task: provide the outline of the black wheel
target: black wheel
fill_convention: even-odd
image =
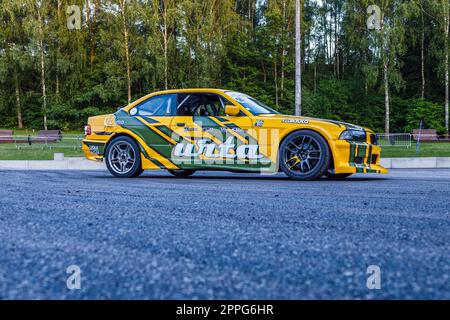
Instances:
[[[337,180],[342,180],[352,175],[352,173],[333,174],[328,172],[326,172],[325,175],[326,176],[330,179]]]
[[[177,177],[187,177],[193,174],[196,170],[190,169],[188,170],[168,170],[171,174]]]
[[[292,133],[285,138],[280,146],[279,155],[280,167],[284,173],[293,179],[300,180],[309,180],[318,179],[324,175],[330,164],[330,151],[327,142],[322,136],[315,132],[310,130],[300,130]]]
[[[139,176],[143,172],[141,164],[141,159],[139,146],[132,138],[125,136],[121,136],[112,140],[108,145],[105,154],[106,165],[111,174],[117,177],[129,178]]]

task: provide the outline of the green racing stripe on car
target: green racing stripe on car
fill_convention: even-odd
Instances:
[[[185,138],[179,135],[172,130],[168,127],[164,125],[158,125],[154,127],[156,128],[178,143],[179,142],[180,142]]]
[[[358,146],[357,157],[364,158],[365,158],[367,147],[365,144],[358,144]]]
[[[139,144],[140,149],[145,158],[151,162],[152,162],[158,166],[158,167],[162,169],[166,169],[166,167],[156,159],[153,158],[149,156],[145,149]]]
[[[350,146],[349,155],[349,164],[352,166],[354,166],[354,159],[355,149],[356,145],[353,142],[349,141]]]
[[[150,117],[146,116],[143,116],[143,117],[147,122],[152,124],[159,123],[159,122]]]

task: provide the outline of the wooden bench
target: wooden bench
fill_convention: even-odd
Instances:
[[[0,143],[14,143],[13,132],[13,130],[0,130]]]
[[[31,142],[34,143],[48,143],[57,142],[62,140],[62,135],[60,130],[43,130],[39,131],[38,136],[36,137],[31,138]]]
[[[24,136],[19,139],[13,136],[13,130],[0,130],[0,143],[26,143],[30,144],[30,140],[29,137],[26,137]]]
[[[434,129],[422,129],[420,135],[420,140],[423,141],[437,141],[438,139],[438,135],[436,130]],[[419,136],[420,129],[413,129],[413,139],[417,141]]]

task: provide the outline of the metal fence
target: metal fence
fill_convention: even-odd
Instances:
[[[411,147],[412,143],[412,135],[408,133],[395,133],[391,134],[379,133],[377,135],[378,140],[378,144],[381,146],[404,147],[408,148]]]
[[[0,134],[0,149],[17,149],[21,150],[34,149],[64,149],[81,150],[81,142],[84,138],[84,136],[75,134],[66,134],[62,133],[59,137],[52,136],[22,135],[5,136]]]

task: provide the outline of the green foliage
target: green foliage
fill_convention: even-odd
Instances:
[[[420,120],[423,120],[423,128],[432,128],[437,130],[441,134],[445,133],[444,118],[444,110],[442,106],[422,99],[413,99],[415,100],[410,100],[410,102],[406,118],[406,130],[410,132],[414,129],[419,128]]]
[[[136,99],[150,92],[167,88],[218,87],[246,92],[283,113],[294,113],[294,56],[295,0],[127,0],[123,13],[119,1],[100,0],[68,1],[3,0],[0,9],[0,127],[17,127],[20,113],[26,128],[39,129],[43,128],[43,115],[47,113],[49,127],[66,130],[81,129],[89,116],[114,111],[128,102],[127,64],[124,25],[128,34],[131,98]],[[323,1],[303,0],[302,5],[302,51],[303,55],[302,90],[303,111],[305,115],[357,123],[380,132],[384,130],[384,98],[383,61],[388,61],[391,116],[392,132],[404,132],[416,127],[420,118],[424,118],[427,126],[443,131],[443,76],[445,51],[442,22],[446,19],[439,10],[442,0],[386,1],[335,0]],[[69,30],[66,25],[66,7],[74,3],[81,7],[89,2],[89,15],[83,15],[82,30]],[[369,31],[366,26],[367,6],[374,3],[382,7],[386,22],[384,32]],[[420,37],[423,30],[425,35],[426,100],[413,100],[420,96]],[[46,111],[43,106],[40,52],[44,54],[46,94]],[[42,17],[42,35],[38,27],[39,13]],[[421,15],[422,5],[427,14]]]

